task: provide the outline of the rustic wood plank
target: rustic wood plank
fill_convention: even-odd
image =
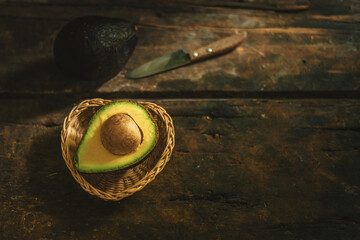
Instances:
[[[235,8],[245,8],[266,10],[285,11],[299,11],[307,9],[311,3],[307,0],[283,0],[279,1],[275,0],[244,0],[240,2],[235,0],[221,1],[208,1],[198,0],[194,1],[180,0],[169,1],[161,0],[133,1],[129,0],[111,1],[107,0],[103,1],[86,0],[76,1],[59,0],[51,1],[51,3],[40,1],[33,0],[29,1],[19,0],[9,2],[5,1],[6,2],[0,1],[0,3],[8,5],[14,5],[29,4],[34,5],[38,4],[47,5],[61,5],[82,6],[86,5],[107,6],[126,6],[146,8],[148,9],[159,8],[176,9],[192,6],[217,6]]]
[[[78,186],[66,168],[60,153],[60,136],[61,122],[73,105],[70,100],[55,102],[44,99],[0,99],[1,112],[0,119],[0,192],[0,236],[4,239],[102,239],[106,238],[125,239],[182,239],[186,238],[209,239],[297,239],[357,239],[360,235],[359,189],[360,129],[359,115],[360,106],[357,100],[209,100],[204,101],[190,100],[155,100],[173,116],[176,132],[176,146],[172,159],[157,179],[135,195],[118,203],[104,202],[89,195]],[[31,105],[33,114],[28,113]]]
[[[13,5],[17,6],[26,5],[38,5],[77,6],[122,6],[138,8],[175,10],[184,9],[190,9],[194,6],[198,8],[202,6],[211,7],[233,8],[254,9],[264,10],[285,11],[289,12],[294,11],[300,11],[309,9],[313,9],[322,12],[324,11],[334,13],[342,13],[352,11],[354,11],[355,7],[359,7],[359,4],[357,0],[338,1],[339,0],[319,0],[315,1],[303,0],[246,0],[239,1],[237,0],[227,0],[223,1],[215,0],[196,0],[192,1],[186,0],[175,0],[171,1],[161,0],[149,0],[145,1],[133,0],[79,0],[75,1],[67,0],[54,0],[50,2],[39,0],[13,0],[11,1],[1,0],[0,4],[9,6]]]
[[[118,92],[131,93],[140,98],[142,93],[178,92],[195,91],[228,93],[293,91],[297,92],[318,91],[356,91],[360,88],[359,71],[359,46],[358,15],[349,12],[344,15],[328,15],[310,11],[296,14],[286,14],[249,10],[200,7],[177,12],[123,7],[105,7],[100,10],[96,7],[38,6],[0,6],[0,29],[3,34],[0,37],[0,44],[7,47],[0,49],[0,93],[5,94],[41,94],[74,93],[79,94],[89,92],[88,84],[81,83],[60,74],[52,60],[52,43],[59,29],[69,20],[77,16],[87,14],[100,14],[113,17],[126,17],[139,24],[139,43],[123,72],[106,83],[92,85],[90,90],[96,93],[107,94]],[[172,52],[180,48],[189,49],[203,45],[243,30],[249,31],[249,38],[245,43],[234,51],[223,56],[168,72],[156,76],[135,81],[124,79],[124,72],[155,57]]]
[[[62,0],[48,1],[26,0],[0,1],[0,192],[0,239],[243,239],[360,239],[359,121],[360,107],[358,100],[336,98],[359,98],[359,21],[360,1],[321,0],[317,1],[298,0],[190,1],[82,0],[74,1]],[[118,203],[106,202],[88,195],[74,181],[61,158],[59,133],[63,119],[73,106],[84,98],[97,96],[112,98],[169,98],[153,101],[165,107],[173,117],[176,129],[176,146],[172,159],[157,179],[135,195]],[[52,61],[52,43],[61,26],[74,17],[89,14],[128,18],[139,25],[139,45],[125,69],[120,75],[105,83],[84,84],[61,75]],[[242,30],[248,31],[249,39],[240,47],[226,55],[139,81],[128,81],[122,76],[126,71],[158,55],[169,53],[181,47],[194,48]],[[234,99],[170,99],[175,97],[186,98],[229,97]],[[302,99],[315,97],[336,99]],[[269,98],[296,98],[278,100]]]
[[[13,1],[0,0],[0,4],[9,6],[13,5],[17,6],[26,5],[45,5],[68,6],[122,6],[138,8],[155,9],[165,9],[169,10],[190,9],[194,6],[198,7],[202,6],[211,7],[234,8],[269,10],[282,11],[300,11],[308,9],[315,10],[320,12],[337,13],[343,13],[354,12],[359,6],[359,2],[355,0],[340,1],[336,0],[319,0],[315,1],[303,0],[244,0],[240,1],[236,0],[227,0],[223,1],[215,0],[195,0],[191,1],[187,0],[175,0],[171,1],[161,0],[149,0],[145,1],[137,0],[78,0],[74,1],[68,0],[54,0],[50,2],[39,0],[11,0]]]

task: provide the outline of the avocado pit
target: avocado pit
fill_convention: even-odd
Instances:
[[[107,150],[113,154],[118,155],[125,155],[134,152],[141,143],[143,136],[141,130],[132,117],[125,113],[119,113],[112,116],[105,121],[101,128],[100,137],[103,145]]]

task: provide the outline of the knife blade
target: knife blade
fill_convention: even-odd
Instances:
[[[238,34],[227,37],[214,42],[202,47],[187,52],[181,49],[167,55],[162,56],[154,59],[130,71],[126,74],[126,78],[133,79],[141,78],[150,76],[159,73],[183,66],[198,61],[202,60],[224,53],[233,49],[236,47],[247,38],[247,32],[243,32]]]

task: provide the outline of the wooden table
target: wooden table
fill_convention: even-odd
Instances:
[[[0,239],[289,239],[360,239],[360,57],[360,5],[358,0],[278,1],[273,0],[215,1],[196,0],[188,1],[104,1],[89,0],[67,1],[14,0],[0,2]],[[141,191],[119,202],[107,202],[87,194],[72,177],[61,156],[60,135],[63,120],[73,106],[82,100],[96,97],[111,99],[121,98],[144,99],[163,106],[173,118],[176,132],[176,144],[171,160],[157,178]],[[125,68],[118,76],[100,85],[81,83],[63,76],[53,63],[52,48],[54,38],[63,25],[72,19],[84,15],[99,15],[129,19],[139,25],[139,41],[136,49]],[[128,80],[123,76],[126,71],[155,57],[183,48],[198,47],[245,29],[249,34],[247,41],[231,53],[151,77],[138,80]]]

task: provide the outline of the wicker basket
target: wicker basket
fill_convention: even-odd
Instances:
[[[90,99],[82,102],[74,108],[64,120],[61,136],[61,140],[62,154],[68,168],[75,179],[86,192],[99,197],[105,200],[110,200],[117,201],[129,196],[142,189],[150,182],[155,179],[156,175],[161,172],[165,165],[169,160],[175,143],[174,139],[175,135],[173,123],[171,118],[164,109],[153,103],[147,102],[136,102],[140,105],[147,109],[153,118],[157,125],[159,130],[159,139],[153,151],[149,156],[139,163],[128,168],[109,172],[99,173],[84,173],[77,170],[74,161],[77,150],[81,140],[86,131],[90,121],[94,114],[102,107],[115,101],[111,100],[97,99]]]

